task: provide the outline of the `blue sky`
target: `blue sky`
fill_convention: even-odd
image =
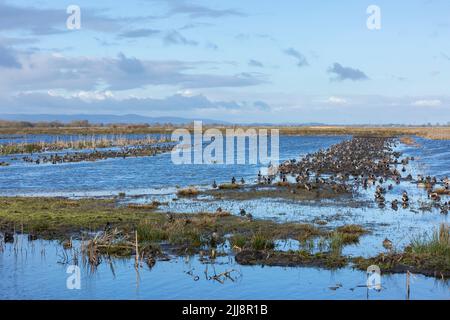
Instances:
[[[178,116],[196,119],[207,118],[236,122],[304,123],[309,122],[340,123],[446,123],[450,121],[450,100],[448,89],[450,82],[450,2],[445,0],[388,1],[384,0],[304,1],[230,0],[226,1],[150,0],[104,1],[0,1],[0,113],[103,114],[125,114],[132,113],[150,116]],[[73,4],[81,8],[81,30],[66,29],[66,8]],[[369,16],[366,11],[368,5],[377,5],[381,11],[381,30],[369,30],[365,24]]]

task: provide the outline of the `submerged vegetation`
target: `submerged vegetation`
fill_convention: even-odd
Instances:
[[[94,264],[99,262],[99,255],[128,256],[136,253],[137,248],[143,248],[140,253],[142,259],[163,255],[163,251],[174,254],[193,253],[218,247],[228,242],[237,253],[237,261],[245,264],[257,262],[247,257],[260,257],[262,251],[269,257],[267,261],[259,259],[258,263],[272,265],[289,265],[302,263],[332,267],[341,266],[346,259],[339,254],[346,241],[335,242],[336,235],[362,234],[366,232],[363,228],[353,225],[340,227],[338,231],[323,230],[309,224],[293,223],[278,223],[268,220],[257,220],[221,213],[174,214],[157,212],[158,202],[147,205],[135,205],[119,206],[114,199],[105,200],[95,199],[72,200],[63,198],[0,198],[0,229],[6,237],[10,237],[11,233],[19,231],[29,234],[33,238],[62,239],[84,239],[83,246],[88,257]],[[319,238],[330,244],[321,247],[320,252],[312,254],[313,244],[307,254],[303,248],[293,253],[284,253],[276,250],[275,241],[282,239],[296,239],[305,243]]]

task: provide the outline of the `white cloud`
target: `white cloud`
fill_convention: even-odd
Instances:
[[[438,99],[431,99],[429,100],[418,100],[412,103],[414,104],[411,105],[415,106],[422,107],[437,107],[442,105],[442,101]]]
[[[330,96],[326,101],[327,103],[335,105],[343,105],[347,104],[347,100],[344,98],[336,96]]]

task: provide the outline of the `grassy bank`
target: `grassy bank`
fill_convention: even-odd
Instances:
[[[360,257],[354,259],[355,264],[358,269],[365,270],[371,265],[378,265],[383,273],[403,273],[407,271],[414,273],[420,273],[428,276],[432,276],[440,278],[450,278],[450,227],[442,223],[438,230],[435,230],[431,235],[425,234],[414,239],[409,246],[407,246],[403,252],[398,252],[392,251],[387,253],[383,253],[373,258],[366,259]]]
[[[369,232],[358,225],[345,225],[333,229],[317,227],[311,224],[293,223],[278,223],[268,220],[260,220],[232,215],[226,212],[186,214],[173,214],[156,211],[161,204],[156,202],[148,205],[126,205],[118,206],[115,199],[94,199],[72,200],[64,198],[41,198],[8,197],[0,199],[0,231],[3,235],[3,242],[11,241],[13,232],[29,234],[32,238],[61,239],[64,246],[71,246],[72,239],[82,238],[86,241],[83,249],[94,266],[99,260],[99,255],[122,256],[131,256],[139,252],[139,257],[151,264],[155,263],[155,259],[169,253],[173,254],[200,253],[214,259],[218,249],[227,242],[235,253],[237,262],[244,265],[295,266],[311,266],[327,268],[340,268],[352,264],[357,268],[363,270],[374,264],[379,265],[383,272],[404,272],[409,271],[437,277],[450,277],[450,228],[445,225],[431,235],[417,238],[402,253],[392,252],[384,253],[372,258],[352,258],[342,255],[342,250],[346,245],[357,244],[360,237]],[[295,250],[281,251],[276,244],[278,240],[299,240],[299,248]],[[88,231],[104,231],[96,236]]]
[[[238,234],[249,240],[257,233],[269,240],[290,238],[301,239],[323,234],[320,230],[310,224],[288,223],[279,224],[268,220],[255,220],[231,215],[225,212],[217,213],[175,214],[157,212],[158,202],[150,205],[138,205],[118,206],[115,199],[102,200],[96,199],[72,200],[64,198],[47,198],[7,197],[0,199],[0,230],[10,232],[14,230],[27,233],[46,238],[65,238],[78,235],[83,231],[97,231],[106,228],[118,228],[127,232],[138,230],[141,238],[148,240],[165,240],[185,234],[195,234],[200,238],[211,237],[214,232],[221,242],[226,235]]]

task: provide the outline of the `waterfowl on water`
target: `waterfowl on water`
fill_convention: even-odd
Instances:
[[[409,201],[409,197],[407,192],[405,190],[402,195],[402,202],[404,203],[408,203]]]
[[[443,214],[447,215],[448,213],[449,208],[449,204],[446,202],[440,207],[441,213],[442,214]]]
[[[13,243],[14,241],[14,234],[9,232],[5,232],[3,236],[3,239],[4,243]]]
[[[246,214],[246,213],[245,209],[241,208],[243,209],[240,209],[240,214],[241,216],[245,216]]]
[[[398,210],[398,200],[396,199],[394,199],[391,204],[391,208],[396,211]]]
[[[433,193],[429,193],[429,198],[434,201],[439,202],[441,199],[439,195],[435,192],[431,192]]]

